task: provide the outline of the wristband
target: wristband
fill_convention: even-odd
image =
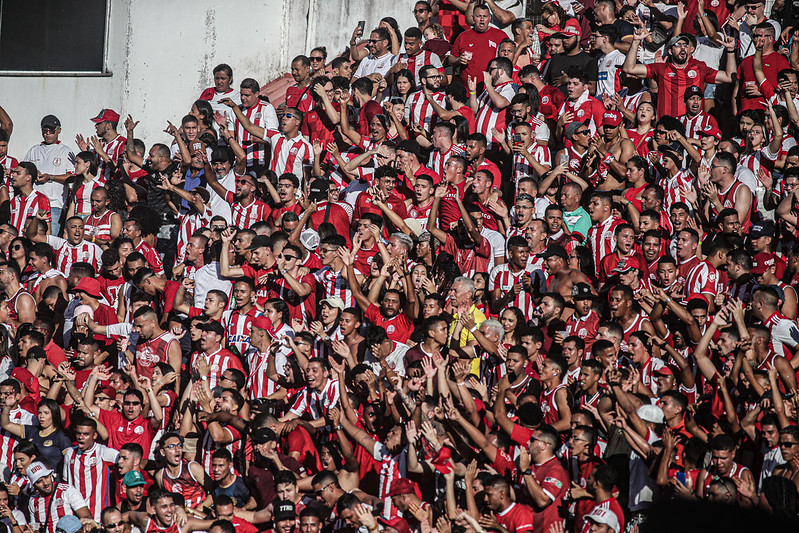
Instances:
[[[469,95],[476,95],[476,91],[469,91]]]
[[[476,332],[478,328],[476,326],[472,326],[469,330],[471,333],[475,333]]]
[[[208,377],[206,376],[202,376],[200,377],[201,381],[208,381]]]

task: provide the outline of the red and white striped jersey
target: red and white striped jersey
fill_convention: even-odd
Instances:
[[[180,263],[185,260],[185,249],[192,235],[198,230],[209,225],[213,214],[209,205],[206,205],[203,215],[193,211],[181,216],[177,241],[177,262]]]
[[[267,373],[269,353],[260,353],[256,350],[248,354],[249,373],[248,378],[249,394],[251,398],[264,398],[274,393],[280,388],[279,385],[267,377]],[[283,369],[276,369],[280,374]]]
[[[148,264],[149,268],[151,268],[156,275],[160,275],[164,274],[163,264],[159,253],[148,243],[144,240],[141,240],[139,244],[136,246],[136,250],[144,255],[145,259]]]
[[[98,237],[107,239],[111,239],[111,219],[115,211],[108,209],[98,217],[92,212],[86,219],[84,223],[84,233],[88,236]]]
[[[227,336],[227,343],[229,347],[235,346],[239,353],[243,356],[254,350],[250,343],[250,336],[252,320],[261,314],[254,306],[250,311],[245,314],[237,310],[229,310],[224,312],[222,316],[221,322],[225,329]]]
[[[693,188],[693,176],[689,170],[684,169],[678,171],[673,177],[662,179],[660,184],[663,188],[665,192],[664,205],[664,211],[668,212],[672,204],[679,202],[687,202],[680,190],[681,185],[689,190]]]
[[[25,290],[24,286],[20,286],[16,292],[9,298],[5,300],[8,305],[9,309],[9,318],[12,320],[18,320],[19,316],[17,308],[17,303],[20,298],[25,299],[31,298],[30,299],[35,308],[36,303],[33,300],[33,296]]]
[[[623,220],[615,216],[611,216],[602,222],[596,223],[592,225],[588,232],[587,241],[591,249],[593,256],[595,265],[599,265],[603,257],[609,254],[615,250],[614,230],[617,225],[623,223]]]
[[[56,253],[56,261],[55,268],[61,272],[68,276],[74,263],[81,262],[85,262],[91,264],[98,273],[102,265],[101,257],[102,255],[102,250],[98,245],[84,240],[80,244],[75,245],[64,239],[51,235],[47,235],[47,243],[52,246]]]
[[[750,169],[756,177],[761,167],[763,167],[765,171],[772,172],[774,169],[774,164],[779,154],[772,154],[768,146],[763,148],[752,153],[747,153],[741,156],[739,163],[739,165]]]
[[[442,75],[444,74],[444,68],[441,60],[437,54],[428,50],[422,50],[415,55],[404,54],[400,57],[400,61],[407,61],[407,69],[411,71],[414,75],[414,79],[421,83],[419,76],[419,70],[426,65],[431,65],[437,68]]]
[[[796,323],[778,312],[776,312],[764,321],[763,325],[767,327],[771,334],[770,347],[770,351],[776,354],[790,359],[792,353],[796,352],[799,336],[799,329]]]
[[[648,323],[649,319],[645,316],[643,312],[639,312],[629,326],[623,330],[623,338],[620,344],[620,352],[629,352],[629,339],[632,333],[641,330],[643,323]]]
[[[126,138],[118,134],[115,138],[107,142],[103,140],[101,141],[103,150],[118,167],[121,165],[121,160],[126,148]],[[99,158],[99,165],[98,176],[102,177],[103,182],[111,177],[112,168],[101,158]]]
[[[158,362],[169,363],[168,351],[169,347],[172,342],[178,342],[176,337],[169,332],[165,332],[149,341],[139,342],[136,347],[136,369],[139,376],[152,377],[153,369]]]
[[[209,387],[213,389],[222,378],[223,372],[228,369],[236,369],[244,371],[241,362],[231,351],[221,347],[211,354],[203,353],[207,361],[209,372],[208,379]],[[190,366],[192,370],[196,368],[196,362],[199,352],[195,352],[191,358]]]
[[[8,176],[12,170],[18,166],[19,162],[17,159],[8,155],[4,155],[0,160],[0,164],[5,170],[5,175]],[[8,181],[6,178],[6,184]]]
[[[430,102],[428,102],[423,91],[418,91],[408,96],[406,101],[405,110],[406,119],[410,125],[417,124],[423,125],[424,129],[431,134],[433,127],[439,120]],[[442,107],[446,107],[446,96],[442,91],[432,93],[433,100]]]
[[[530,265],[516,273],[511,272],[509,263],[504,263],[494,267],[490,272],[488,286],[488,291],[493,291],[497,288],[501,288],[501,295],[503,296],[512,290],[513,285],[517,283],[523,283],[523,278],[524,274],[530,274],[532,279],[534,277],[533,270]],[[519,308],[523,313],[525,317],[529,320],[533,317],[533,311],[535,307],[531,293],[523,289],[519,293],[516,297],[507,304],[507,306],[514,306]]]
[[[98,443],[96,443],[88,450],[84,452],[75,446],[64,451],[63,479],[78,490],[88,503],[90,513],[95,521],[99,521],[101,512],[106,507],[111,504],[112,483],[110,483],[110,468],[116,464],[119,455],[118,451]]]
[[[567,386],[563,384],[559,384],[552,389],[542,391],[540,401],[541,410],[544,417],[542,423],[551,425],[554,424],[560,420],[560,415],[558,405],[555,398],[556,395],[559,390]]]
[[[237,142],[246,150],[246,164],[247,168],[266,164],[266,147],[263,143],[254,141],[250,133],[246,131],[242,124],[236,118],[235,125],[235,134]],[[265,102],[260,102],[250,108],[242,109],[243,114],[248,118],[250,122],[265,129],[274,128],[278,126],[277,116],[273,106],[269,103]]]
[[[701,294],[710,294],[712,299],[717,294],[722,294],[726,290],[720,277],[717,269],[707,261],[700,261],[688,274],[685,285],[686,295]]]
[[[699,138],[699,132],[709,130],[711,125],[719,128],[715,117],[701,110],[697,115],[690,117],[686,114],[680,116],[678,119],[685,127],[685,136],[688,138]]]
[[[539,177],[532,164],[521,154],[514,152],[512,166],[512,176],[515,184],[517,184],[519,180],[525,177],[532,177],[537,178]],[[534,142],[531,146],[527,148],[528,153],[532,154],[534,159],[543,166],[548,167],[552,167],[551,153],[548,147],[540,145]]]
[[[56,533],[56,526],[59,519],[68,515],[75,515],[76,510],[87,507],[87,503],[75,487],[67,483],[58,483],[51,495],[45,497],[35,492],[29,501],[28,507],[31,525],[36,532],[43,533]]]
[[[233,458],[233,469],[235,474],[239,476],[242,474],[242,463],[239,451],[241,448],[241,435],[237,429],[231,425],[223,425],[223,429],[232,437],[232,441],[227,443],[222,443],[215,441],[208,430],[204,432],[201,446],[202,465],[206,473],[212,471],[212,455],[216,450],[224,448],[230,452]]]
[[[329,409],[338,405],[340,397],[340,381],[329,379],[321,392],[306,386],[298,395],[290,410],[294,414],[301,416],[306,413],[310,414],[311,419],[315,420],[326,416]]]
[[[395,456],[392,456],[386,446],[379,442],[376,443],[372,453],[374,459],[380,462],[379,481],[379,496],[384,502],[383,512],[382,516],[389,518],[393,518],[399,516],[397,507],[393,505],[393,501],[390,495],[392,485],[399,479],[407,476],[407,448]]]
[[[296,137],[292,139],[287,139],[283,133],[275,130],[267,130],[264,137],[270,142],[272,155],[270,168],[279,175],[286,173],[292,173],[302,181],[303,173],[303,168],[312,166],[314,157],[312,145],[299,132]]]
[[[206,499],[206,492],[203,486],[194,476],[189,465],[195,461],[190,462],[185,459],[181,459],[181,464],[179,474],[173,478],[169,473],[168,468],[162,469],[162,484],[165,491],[179,494],[183,497],[187,507],[195,508]]]
[[[429,168],[435,172],[438,176],[443,176],[444,168],[445,165],[450,156],[463,154],[466,150],[460,145],[456,144],[452,144],[449,149],[444,152],[437,150],[431,151],[429,162]]]
[[[488,140],[487,149],[491,149],[493,140],[492,128],[496,128],[500,131],[504,131],[506,122],[505,117],[506,108],[501,109],[497,108],[486,90],[478,97],[478,112],[476,118],[476,122],[477,132],[484,134]],[[505,82],[497,85],[494,90],[510,102],[515,94],[515,91],[511,82]]]
[[[98,176],[88,183],[84,182],[80,184],[74,194],[75,210],[74,208],[75,215],[87,215],[92,213],[91,200],[91,193],[97,188],[105,185],[105,178]]]
[[[224,199],[230,204],[232,213],[232,225],[242,229],[248,229],[257,222],[261,221],[265,221],[271,212],[271,208],[265,203],[259,200],[255,199],[247,206],[235,201],[235,197],[233,193],[228,191]]]
[[[334,272],[328,265],[314,273],[316,280],[322,287],[325,294],[325,298],[329,298],[333,296],[338,296],[344,301],[345,307],[350,307],[354,305],[354,301],[345,272]],[[360,272],[356,268],[356,274]]]
[[[574,146],[570,146],[566,148],[566,154],[568,158],[567,162],[568,166],[568,170],[574,173],[579,173],[582,162],[585,156],[588,152],[587,150],[581,154],[575,150]]]
[[[10,202],[11,224],[18,229],[24,229],[28,217],[34,216],[41,209],[49,213],[51,209],[50,202],[46,196],[39,191],[33,190],[29,196],[14,195]]]
[[[9,471],[14,469],[14,461],[13,454],[19,440],[18,437],[4,430],[0,429],[0,467],[8,467]],[[9,412],[9,420],[13,423],[24,425],[34,424],[35,416],[28,411],[18,406]]]
[[[97,278],[100,283],[101,292],[113,309],[117,309],[118,307],[120,292],[124,284],[126,283],[124,277],[121,276],[115,279],[109,278],[104,275],[101,275]]]

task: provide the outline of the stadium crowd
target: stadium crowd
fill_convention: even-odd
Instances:
[[[294,58],[285,102],[275,107],[257,80],[222,63],[207,74],[213,85],[164,120],[167,143],[136,137],[137,118],[104,107],[74,140],[62,138],[59,117],[11,116],[0,106],[0,476],[0,523],[7,533],[237,533],[434,533],[616,533],[644,531],[650,510],[661,502],[693,500],[796,519],[799,482],[799,325],[799,159],[798,132],[799,8],[792,0],[554,1],[538,6],[533,20],[514,16],[510,0],[421,0],[411,5],[417,25],[401,29],[389,15],[371,30],[361,21],[343,52],[330,60],[324,46]],[[43,142],[28,149],[14,142],[14,122],[40,120]]]

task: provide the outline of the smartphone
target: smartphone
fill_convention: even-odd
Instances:
[[[520,134],[513,134],[512,136],[512,140],[513,144],[521,144],[522,141],[521,138]]]
[[[685,472],[676,472],[675,477],[682,485],[687,486],[686,480],[687,480]]]
[[[362,36],[365,28],[365,21],[362,20],[358,22],[358,27],[360,30]]]

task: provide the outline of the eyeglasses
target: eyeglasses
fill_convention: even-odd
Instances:
[[[324,59],[324,57],[318,57],[312,56],[308,59],[310,59],[310,61],[323,61]]]
[[[10,247],[12,248],[10,249],[14,250],[18,250],[23,248],[23,246],[19,244],[15,245]]]
[[[178,449],[182,449],[183,447],[184,446],[180,443],[173,443],[175,444],[164,445],[163,448],[169,450]]]
[[[321,496],[324,491],[334,483],[332,482],[331,482],[315,492],[316,497],[317,496]]]
[[[760,6],[760,4],[752,4],[750,5],[746,5],[745,8],[747,10],[757,10]]]
[[[370,39],[367,41],[371,44],[374,44],[384,40],[386,39]]]
[[[673,47],[682,48],[686,48],[690,45],[687,43],[683,42],[679,42],[672,45]]]
[[[120,521],[120,522],[103,525],[103,528],[108,529],[113,529],[119,527],[121,527],[125,525],[125,521]]]
[[[423,79],[442,79],[443,77],[442,75],[438,74],[439,75],[433,75],[427,76]]]
[[[279,257],[280,257],[288,261],[288,260],[297,259],[297,257],[292,255],[290,255],[280,254]]]
[[[141,405],[141,402],[135,401],[124,401],[123,404],[125,406],[132,406]]]
[[[665,130],[655,129],[654,134],[655,135],[665,135],[666,133],[666,131]]]

